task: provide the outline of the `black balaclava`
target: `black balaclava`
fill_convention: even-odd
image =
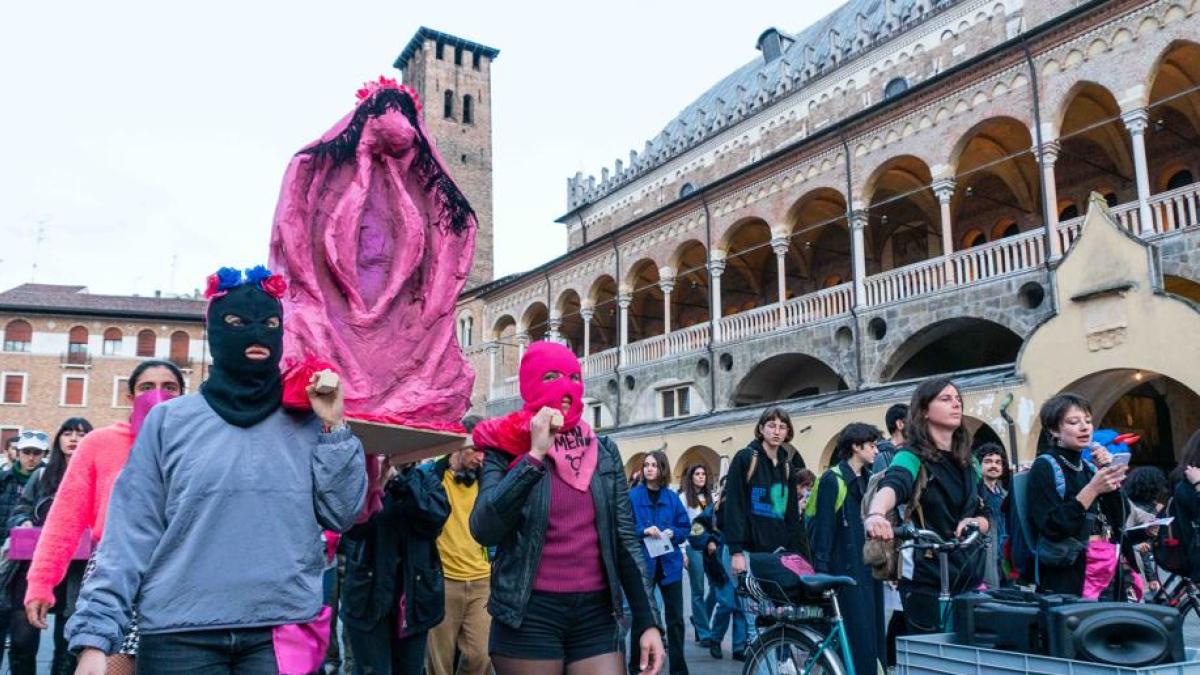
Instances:
[[[217,414],[228,423],[240,427],[251,427],[266,418],[280,406],[282,397],[282,380],[279,368],[283,346],[282,307],[279,301],[265,292],[255,283],[245,283],[229,290],[227,294],[212,300],[207,311],[208,340],[213,360],[210,376],[201,386],[200,392]],[[270,350],[270,357],[263,361],[252,361],[245,356],[245,350],[252,345],[259,345]],[[274,328],[268,327],[267,322],[271,317],[280,318],[280,325]],[[238,316],[242,325],[230,325],[228,316]]]

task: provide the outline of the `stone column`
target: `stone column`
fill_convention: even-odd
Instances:
[[[667,335],[671,333],[672,329],[671,314],[671,296],[675,283],[674,275],[660,278],[659,286],[663,294],[663,310],[664,324],[663,335]]]
[[[519,368],[519,364],[523,357],[526,347],[530,340],[530,335],[526,332],[521,332],[515,335],[518,346],[518,370]]]
[[[1063,253],[1062,240],[1059,231],[1055,166],[1061,147],[1059,141],[1044,141],[1040,153],[1041,166],[1045,191],[1045,212],[1046,226],[1049,239],[1049,260],[1055,260],[1061,258]]]
[[[1144,107],[1123,114],[1122,118],[1131,135],[1135,167],[1135,173],[1139,207],[1140,233],[1149,234],[1154,231],[1149,201],[1151,195],[1144,133],[1148,125],[1149,113]]]
[[[853,260],[853,278],[854,300],[855,307],[860,309],[866,306],[865,281],[866,277],[865,262],[865,237],[864,232],[868,223],[868,212],[863,209],[853,210],[850,217],[851,245]]]
[[[954,245],[951,209],[951,202],[955,188],[955,181],[951,179],[942,179],[933,182],[932,186],[940,206],[940,213],[943,255],[944,261],[946,284],[954,284],[954,271],[951,256],[954,251]]]
[[[777,235],[772,237],[770,243],[776,257],[777,269],[778,326],[782,328],[785,323],[786,279],[786,256],[789,249],[789,238],[784,235]]]
[[[500,346],[493,342],[486,347],[489,359],[489,373],[488,386],[489,398],[493,397],[495,388],[497,371],[497,356]]]
[[[553,314],[549,316],[548,325],[548,333],[547,337],[550,341],[562,343],[564,342],[560,333],[562,322],[562,316],[557,314]]]
[[[622,289],[617,298],[618,304],[620,311],[619,317],[620,361],[623,365],[626,361],[626,348],[628,344],[628,324],[629,320],[628,311],[632,301],[632,293],[627,289]]]
[[[726,266],[725,251],[718,249],[713,249],[708,266],[711,280],[710,287],[710,295],[712,324],[711,339],[713,343],[719,342],[721,338],[720,325],[722,314],[721,285],[721,277]]]
[[[590,326],[595,314],[594,306],[590,305],[582,305],[580,309],[580,315],[583,322],[583,358],[586,359],[590,354]]]

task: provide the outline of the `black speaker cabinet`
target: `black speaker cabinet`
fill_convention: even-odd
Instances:
[[[1046,654],[1043,613],[1045,609],[1075,600],[1074,596],[1040,595],[1015,589],[998,589],[982,593],[967,593],[955,597],[953,608],[953,622],[956,643],[986,648],[1015,651],[1030,654]]]
[[[1136,668],[1146,666],[1179,662],[1184,660],[1183,622],[1178,610],[1168,607],[1108,602],[1084,602],[1047,609],[1048,656]]]

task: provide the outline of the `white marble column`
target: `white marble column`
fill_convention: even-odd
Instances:
[[[714,249],[708,265],[710,274],[710,296],[712,323],[712,332],[711,341],[715,343],[720,341],[721,337],[720,329],[722,314],[721,283],[721,277],[726,267],[725,252],[719,249]]]
[[[548,321],[548,333],[547,337],[550,341],[562,343],[564,342],[560,333],[562,322],[562,315],[552,314]]]
[[[1145,131],[1148,125],[1149,113],[1144,107],[1123,114],[1122,118],[1131,136],[1135,167],[1135,173],[1139,207],[1140,233],[1149,234],[1154,232],[1154,225],[1149,202],[1151,195],[1148,166],[1145,145]]]
[[[1046,227],[1049,239],[1049,260],[1056,260],[1062,257],[1063,253],[1062,239],[1059,229],[1055,166],[1060,152],[1060,143],[1056,140],[1043,143],[1040,152],[1041,167],[1045,189],[1045,209]]]
[[[663,294],[663,317],[664,324],[663,335],[667,335],[671,333],[672,329],[671,304],[671,295],[675,285],[675,280],[673,276],[660,278],[659,286]]]
[[[952,223],[951,204],[955,188],[955,181],[951,179],[941,179],[931,184],[940,205],[941,235],[946,284],[954,284],[954,271],[951,259],[954,249],[953,227]]]
[[[776,257],[777,271],[778,325],[783,328],[785,321],[786,283],[786,258],[789,248],[789,240],[787,236],[773,236],[770,243]]]
[[[489,374],[488,387],[489,397],[493,397],[495,389],[497,370],[497,357],[500,346],[493,342],[486,347],[489,359]]]
[[[865,258],[865,237],[864,232],[868,223],[868,214],[866,210],[859,209],[852,212],[850,221],[852,254],[853,258],[853,283],[855,308],[862,308],[866,306],[865,281],[866,277]]]
[[[522,332],[515,335],[518,346],[518,370],[519,368],[519,364],[523,357],[526,347],[531,339],[527,332]]]
[[[586,359],[590,354],[590,336],[591,330],[590,326],[595,314],[595,310],[593,306],[589,305],[583,305],[580,309],[580,315],[583,322],[583,358]]]
[[[620,347],[620,361],[623,365],[626,361],[626,350],[628,343],[628,330],[629,318],[628,311],[631,305],[632,299],[632,294],[626,290],[621,292],[617,298],[620,313],[619,318],[620,327],[619,331]]]

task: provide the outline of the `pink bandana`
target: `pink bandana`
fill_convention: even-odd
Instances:
[[[559,477],[574,489],[583,492],[588,491],[591,479],[598,462],[598,439],[588,424],[580,420],[572,429],[560,432],[555,435],[553,444],[547,453],[551,463]]]
[[[176,397],[176,395],[163,389],[155,389],[138,395],[133,402],[133,411],[130,418],[130,427],[131,435],[136,438],[145,419],[152,408],[158,404]]]

